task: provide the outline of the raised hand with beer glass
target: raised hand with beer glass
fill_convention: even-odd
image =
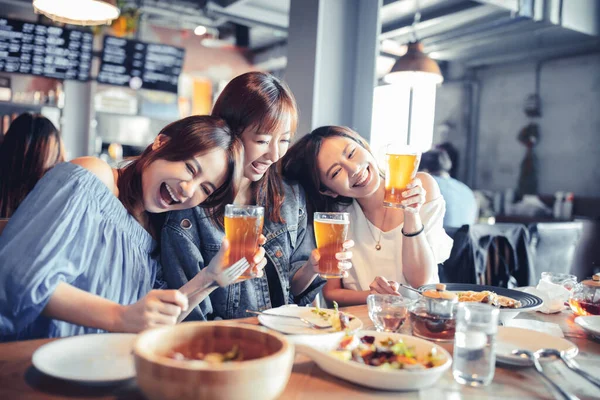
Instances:
[[[355,242],[352,253],[352,267],[347,275],[337,279],[328,279],[323,291],[326,301],[336,301],[341,305],[365,304],[367,295],[374,293],[400,295],[398,282],[416,287],[439,281],[437,266],[449,256],[452,242],[443,229],[445,203],[435,180],[427,173],[417,173],[420,154],[413,150],[389,148],[386,168],[381,171],[366,141],[348,127],[326,126],[316,129],[296,142],[284,158],[283,167],[284,176],[299,181],[307,193],[307,201],[316,213],[338,212],[342,211],[348,214],[349,225],[340,224],[339,231],[343,231],[347,225],[349,238]],[[320,250],[319,218],[317,213],[315,220],[317,243]],[[330,270],[323,269],[322,275],[333,275]]]

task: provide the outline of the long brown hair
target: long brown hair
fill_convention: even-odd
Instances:
[[[367,150],[372,153],[369,145],[360,135],[348,127],[340,126],[324,126],[316,129],[303,137],[292,146],[283,158],[282,165],[282,173],[285,178],[299,183],[305,189],[308,209],[308,215],[312,218],[314,212],[335,212],[342,206],[350,205],[354,199],[348,197],[340,196],[334,198],[321,193],[329,189],[320,179],[317,159],[323,142],[328,138],[337,137],[344,137],[354,141]]]
[[[64,161],[64,156],[62,142],[58,131],[52,122],[43,115],[24,113],[17,117],[12,123],[6,133],[4,140],[0,146],[0,218],[9,218],[28,194],[47,171],[55,165]]]
[[[200,206],[209,208],[218,207],[233,201],[241,175],[241,160],[243,156],[243,148],[240,140],[233,136],[226,122],[220,118],[212,116],[192,116],[170,123],[158,133],[171,138],[155,150],[149,145],[141,155],[125,167],[118,171],[119,177],[118,181],[119,199],[132,215],[143,197],[142,188],[142,172],[154,161],[161,159],[174,162],[188,160],[202,154],[218,148],[225,150],[228,158],[226,183],[213,192]],[[164,215],[149,213],[151,225],[155,232],[160,232]]]
[[[291,126],[290,131],[292,135],[296,132],[298,117],[297,105],[294,97],[287,85],[270,74],[259,72],[248,72],[237,77],[230,81],[219,96],[212,110],[212,115],[218,116],[226,120],[235,136],[240,137],[245,130],[251,129],[257,132],[273,132],[289,121]],[[284,201],[283,186],[280,170],[281,163],[277,161],[276,165],[271,166],[260,180],[252,183],[251,189],[255,204],[264,206],[269,219],[274,222],[285,222],[281,215],[281,207]],[[224,209],[220,207],[214,214],[219,225]]]

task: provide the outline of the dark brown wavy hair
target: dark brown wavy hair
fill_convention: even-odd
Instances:
[[[286,84],[270,74],[259,72],[250,72],[241,75],[230,81],[219,96],[211,113],[226,120],[235,136],[240,137],[245,130],[250,129],[256,132],[273,132],[280,128],[289,121],[291,122],[291,135],[295,134],[297,128],[298,116],[297,104],[293,95]],[[285,222],[281,215],[281,207],[284,201],[283,184],[280,171],[282,163],[278,161],[275,165],[271,166],[260,180],[252,183],[251,187],[254,203],[265,207],[266,215],[272,222]],[[224,208],[220,208],[213,213],[216,223],[221,227]]]
[[[17,117],[12,123],[6,133],[4,140],[0,146],[0,218],[9,218],[28,194],[47,171],[57,164],[64,161],[64,156],[62,142],[58,131],[52,122],[42,115],[25,113]]]
[[[200,206],[210,208],[220,207],[233,201],[241,176],[241,168],[243,157],[243,147],[241,141],[234,136],[224,120],[213,116],[191,116],[172,123],[163,128],[159,133],[170,138],[161,146],[156,149],[152,149],[152,145],[148,146],[141,155],[126,166],[118,171],[119,177],[118,181],[119,199],[128,211],[132,214],[143,198],[142,189],[142,172],[153,162],[160,159],[174,162],[187,160],[218,148],[225,150],[227,155],[227,172],[226,183],[213,192]],[[150,217],[151,227],[157,235],[160,230],[165,215],[148,213]]]
[[[316,129],[304,136],[291,147],[283,158],[282,169],[283,176],[288,180],[297,182],[305,189],[309,216],[312,220],[314,212],[333,212],[338,211],[340,207],[350,205],[354,199],[342,196],[332,197],[321,193],[330,189],[321,182],[317,160],[322,144],[326,139],[334,137],[344,137],[354,141],[371,153],[370,146],[360,135],[348,127],[340,126],[324,126]]]

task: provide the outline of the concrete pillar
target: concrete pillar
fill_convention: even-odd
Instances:
[[[94,150],[94,138],[91,137],[90,123],[94,117],[92,98],[93,97],[95,82],[84,82],[65,80],[64,85],[65,102],[61,126],[61,134],[63,138],[67,154],[69,160],[74,158],[93,154]]]
[[[288,61],[284,79],[290,86],[299,104],[300,112],[298,136],[302,136],[318,126],[327,125],[343,125],[351,127],[368,140],[370,136],[373,99],[373,91],[376,84],[376,61],[379,51],[379,36],[381,29],[379,12],[383,0],[291,0],[287,55]]]

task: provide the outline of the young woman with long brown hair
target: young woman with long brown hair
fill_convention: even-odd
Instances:
[[[64,160],[64,150],[59,132],[51,121],[42,115],[25,113],[17,117],[11,124],[0,147],[0,218],[10,218],[19,205],[36,184],[48,170]]]
[[[263,275],[215,291],[190,314],[190,319],[238,318],[247,316],[245,309],[260,310],[295,303],[301,305],[310,304],[325,282],[316,276],[318,261],[312,229],[307,224],[306,203],[302,188],[283,181],[280,174],[279,160],[287,151],[297,126],[298,113],[295,99],[287,86],[272,75],[260,72],[250,72],[234,78],[224,89],[215,103],[212,114],[224,118],[244,144],[243,177],[234,204],[264,206],[265,212],[263,232],[267,239],[264,246],[268,260]],[[214,257],[224,236],[223,223],[223,207],[214,210],[211,217],[207,211],[199,208],[170,213],[162,232],[162,260],[166,280],[170,287],[179,287],[193,277]],[[344,259],[351,255],[341,251],[339,258]]]
[[[239,178],[236,165],[241,155],[241,145],[221,118],[207,116],[195,116],[173,122],[162,130],[154,142],[139,157],[122,169],[114,169],[99,159],[86,157],[56,166],[44,176],[19,207],[0,238],[0,341],[41,337],[64,336],[102,331],[137,332],[148,327],[173,324],[184,317],[189,306],[194,306],[208,295],[206,291],[189,299],[177,290],[151,290],[165,288],[156,252],[160,221],[154,221],[158,214],[202,205],[214,208],[232,199],[233,182]],[[185,291],[196,289],[211,281],[222,268],[222,252],[187,284]],[[254,256],[259,269],[265,262],[262,247]],[[225,240],[222,247],[225,251],[228,245]]]
[[[453,241],[446,235],[442,225],[445,208],[445,202],[434,179],[426,173],[418,173],[402,194],[404,209],[384,208],[385,182],[367,143],[357,133],[346,127],[334,126],[325,126],[316,129],[298,141],[289,151],[282,163],[284,176],[290,180],[299,182],[305,188],[311,211],[347,211],[350,215],[349,237],[356,242],[353,252],[354,267],[344,279],[329,279],[323,291],[325,298],[329,301],[336,301],[341,305],[364,304],[369,293],[398,294],[398,282],[407,283],[415,287],[428,283],[439,281],[437,264],[448,259]]]

